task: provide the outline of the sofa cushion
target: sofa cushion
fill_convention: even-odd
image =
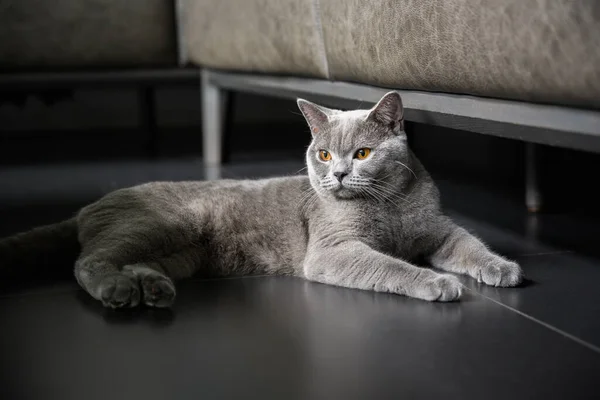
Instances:
[[[184,4],[185,41],[190,60],[201,65],[223,69],[293,74],[364,83],[393,88],[448,92],[596,108],[600,107],[600,2],[596,0],[446,0],[202,0],[182,0]]]
[[[224,69],[277,73],[326,77],[323,47],[323,43],[315,27],[315,19],[319,16],[312,0],[182,0],[182,28],[185,44],[185,51],[189,60],[200,65]]]
[[[176,39],[173,4],[171,0],[3,0],[0,4],[0,66],[3,70],[28,69],[145,66],[172,65],[176,63]]]
[[[426,0],[320,0],[325,46],[331,79],[361,82],[388,87],[474,94],[484,96],[583,106],[600,107],[600,3],[596,0],[450,0],[446,1]]]

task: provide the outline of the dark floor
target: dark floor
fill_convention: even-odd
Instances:
[[[189,281],[180,285],[176,304],[171,311],[144,309],[121,312],[107,311],[81,291],[73,280],[59,280],[6,290],[0,294],[0,399],[204,399],[253,398],[294,399],[438,399],[555,399],[598,398],[597,387],[600,374],[600,266],[594,225],[566,216],[527,217],[520,203],[476,187],[444,180],[439,183],[447,210],[456,220],[489,243],[492,248],[520,262],[528,279],[523,288],[494,290],[464,278],[468,290],[462,302],[450,304],[430,303],[397,296],[337,288],[290,278],[267,277]],[[113,189],[151,180],[202,179],[205,175],[199,163],[193,161],[108,163],[2,168],[0,172],[0,236],[67,217],[80,206]],[[219,172],[226,177],[250,177],[297,173],[302,163],[235,164]]]

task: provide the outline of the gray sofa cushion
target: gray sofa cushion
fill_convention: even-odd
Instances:
[[[331,79],[364,82],[376,85],[412,89],[475,94],[484,96],[594,107],[600,107],[600,2],[596,0],[447,0],[443,1],[427,0],[321,0],[322,23]]]
[[[314,29],[315,9],[312,1],[299,0],[183,0],[182,10],[185,51],[190,61],[205,66],[226,69],[314,76],[325,77],[323,48],[318,32]]]
[[[6,70],[27,68],[32,69],[59,68],[147,66],[170,65],[176,64],[176,39],[173,4],[171,0],[1,0],[0,5],[0,68]]]
[[[234,70],[297,74],[337,80],[352,81],[393,88],[449,92],[596,108],[600,107],[600,2],[596,0],[371,0],[183,0],[185,20],[185,44],[191,61],[204,66]]]

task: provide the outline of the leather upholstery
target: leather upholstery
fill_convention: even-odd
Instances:
[[[183,0],[183,28],[186,52],[191,61],[204,66],[226,69],[325,77],[323,46],[315,27],[315,10],[312,0]]]
[[[320,0],[326,51],[332,79],[353,81],[397,88],[474,94],[489,97],[497,97],[563,104],[600,106],[600,2],[595,0],[386,0]]]
[[[186,47],[193,62],[215,68],[301,75],[372,84],[393,88],[438,91],[599,108],[600,104],[600,2],[595,0],[349,0],[184,0],[186,25],[185,34]]]

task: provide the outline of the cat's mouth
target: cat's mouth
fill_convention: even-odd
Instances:
[[[357,195],[357,191],[353,188],[346,185],[342,183],[340,183],[334,188],[330,189],[330,191],[334,196],[335,197],[341,199],[348,199],[355,198]]]
[[[335,192],[334,196],[339,199],[352,199],[357,197],[357,192],[354,190],[347,188],[340,188],[339,190]]]
[[[321,186],[324,191],[333,197],[339,199],[350,199],[355,198],[359,195],[359,191],[349,182],[340,182],[336,180],[329,179],[321,183]]]

